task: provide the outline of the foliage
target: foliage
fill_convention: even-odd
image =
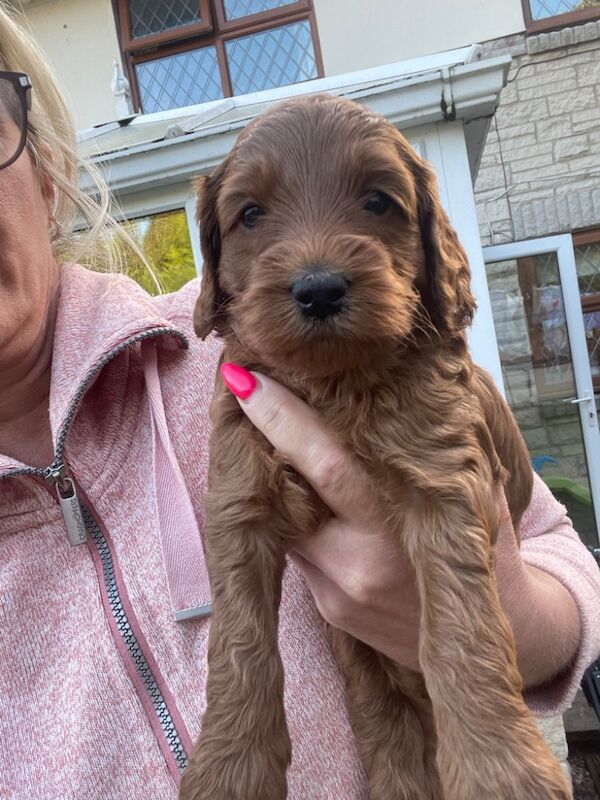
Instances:
[[[175,291],[197,275],[196,271],[186,215],[182,209],[124,222],[123,227],[137,246],[154,272],[161,285],[162,290],[166,293]],[[138,253],[131,247],[121,241],[114,241],[119,237],[113,237],[112,245],[116,249],[121,271],[133,279],[151,294],[157,294],[158,290],[152,275]],[[98,247],[98,251],[89,253],[81,261],[87,266],[98,271],[105,271],[103,250]]]

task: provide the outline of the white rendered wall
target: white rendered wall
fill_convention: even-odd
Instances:
[[[121,62],[114,18],[110,0],[48,0],[48,2],[34,3],[24,9],[32,34],[47,55],[66,93],[75,116],[78,130],[102,122],[111,121],[116,118],[116,102],[111,90],[114,58]]]
[[[326,76],[398,61],[482,42],[525,30],[521,0],[404,0],[313,0]]]

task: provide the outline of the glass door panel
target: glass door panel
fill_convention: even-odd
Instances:
[[[500,255],[503,248],[488,249],[486,271],[506,395],[530,451],[533,467],[567,509],[575,527],[586,544],[598,547],[597,504],[589,461],[591,455],[585,426],[590,427],[590,412],[597,428],[596,408],[592,397],[583,398],[578,392],[571,337],[558,251],[542,252],[518,256],[518,244],[502,247],[514,249],[515,257],[489,261],[495,250]]]

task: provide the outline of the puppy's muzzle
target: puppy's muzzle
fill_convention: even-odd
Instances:
[[[344,308],[348,283],[342,274],[320,270],[316,270],[305,274],[293,282],[291,292],[297,306],[303,315],[311,318],[322,319],[339,313]]]

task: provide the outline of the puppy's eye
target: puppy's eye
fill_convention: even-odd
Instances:
[[[251,205],[244,209],[241,214],[241,220],[244,226],[249,229],[254,228],[259,218],[266,212],[262,208],[256,205]]]
[[[379,216],[385,214],[392,205],[392,200],[386,193],[379,191],[375,191],[370,194],[364,204],[364,209]]]

